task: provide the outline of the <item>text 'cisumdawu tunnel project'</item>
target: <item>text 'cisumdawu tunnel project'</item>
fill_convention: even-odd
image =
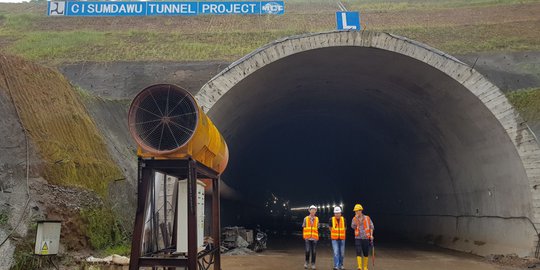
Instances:
[[[431,242],[444,247],[480,254],[500,254],[537,255],[539,213],[540,153],[536,139],[500,90],[471,67],[444,53],[402,37],[367,32],[332,32],[293,37],[280,40],[259,49],[232,64],[202,87],[194,97],[221,132],[230,150],[229,166],[223,175],[225,182],[241,194],[243,202],[229,206],[224,202],[222,220],[223,225],[239,222],[261,223],[255,215],[246,215],[249,205],[263,205],[268,191],[286,198],[289,206],[307,206],[321,202],[344,203],[345,216],[352,216],[352,206],[359,201],[377,224],[376,235]]]

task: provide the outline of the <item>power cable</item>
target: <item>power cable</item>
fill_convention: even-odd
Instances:
[[[24,207],[20,217],[16,225],[6,237],[1,243],[0,241],[0,247],[6,242],[17,229],[20,225],[26,213],[27,208],[30,200],[29,187],[29,153],[28,132],[24,126],[21,119],[20,113],[17,107],[12,94],[8,79],[7,78],[7,74],[5,70],[4,65],[0,65],[0,67],[4,76],[5,83],[11,100],[16,112],[18,122],[23,130],[25,139],[26,147],[26,193],[27,199]],[[6,60],[5,56],[2,57]]]

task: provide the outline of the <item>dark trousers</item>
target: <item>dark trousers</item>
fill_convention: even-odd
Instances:
[[[310,255],[311,257],[311,263],[314,264],[316,260],[316,251],[317,241],[313,240],[305,240],[305,244],[306,258],[305,260],[307,264],[309,261]]]
[[[355,243],[356,253],[357,256],[361,256],[368,257],[369,255],[370,244],[370,240],[368,239],[355,239]]]

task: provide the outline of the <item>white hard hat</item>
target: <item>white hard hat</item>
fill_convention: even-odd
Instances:
[[[342,211],[340,207],[338,206],[337,205],[334,209],[334,213],[341,213]]]
[[[309,208],[309,210],[314,209],[316,209],[317,211],[317,207],[315,205],[311,205]]]

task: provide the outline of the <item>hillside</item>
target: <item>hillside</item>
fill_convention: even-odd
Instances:
[[[5,124],[0,131],[3,139],[1,146],[14,152],[8,156],[3,154],[0,172],[0,183],[7,195],[1,200],[5,203],[0,210],[10,218],[0,225],[3,242],[7,231],[18,229],[18,218],[23,216],[26,223],[11,235],[10,242],[17,247],[14,254],[18,269],[29,269],[34,267],[35,260],[22,260],[29,254],[35,228],[31,225],[37,220],[45,218],[63,220],[62,234],[65,251],[79,251],[90,248],[104,249],[113,246],[123,234],[128,230],[130,219],[119,221],[112,212],[114,205],[121,208],[128,217],[130,207],[125,195],[114,194],[118,187],[110,186],[114,181],[126,178],[109,153],[103,137],[92,119],[87,112],[76,89],[59,72],[17,57],[0,55],[0,90],[5,110],[3,115]],[[21,128],[27,131],[29,154],[25,156],[26,143]],[[27,178],[24,169],[29,163],[29,173]],[[126,228],[117,227],[122,222]],[[28,201],[25,207],[21,206]]]
[[[47,6],[35,4],[0,4],[0,50],[50,65],[87,61],[109,62],[114,61],[213,61],[217,60],[232,61],[265,44],[281,37],[310,32],[335,30],[335,12],[338,8],[333,1],[286,1],[286,13],[282,16],[209,16],[187,17],[124,17],[108,18],[48,17],[44,15]],[[540,16],[540,1],[528,0],[422,1],[344,1],[350,10],[360,10],[364,29],[389,32],[408,37],[453,54],[476,52],[531,51],[540,49]]]

